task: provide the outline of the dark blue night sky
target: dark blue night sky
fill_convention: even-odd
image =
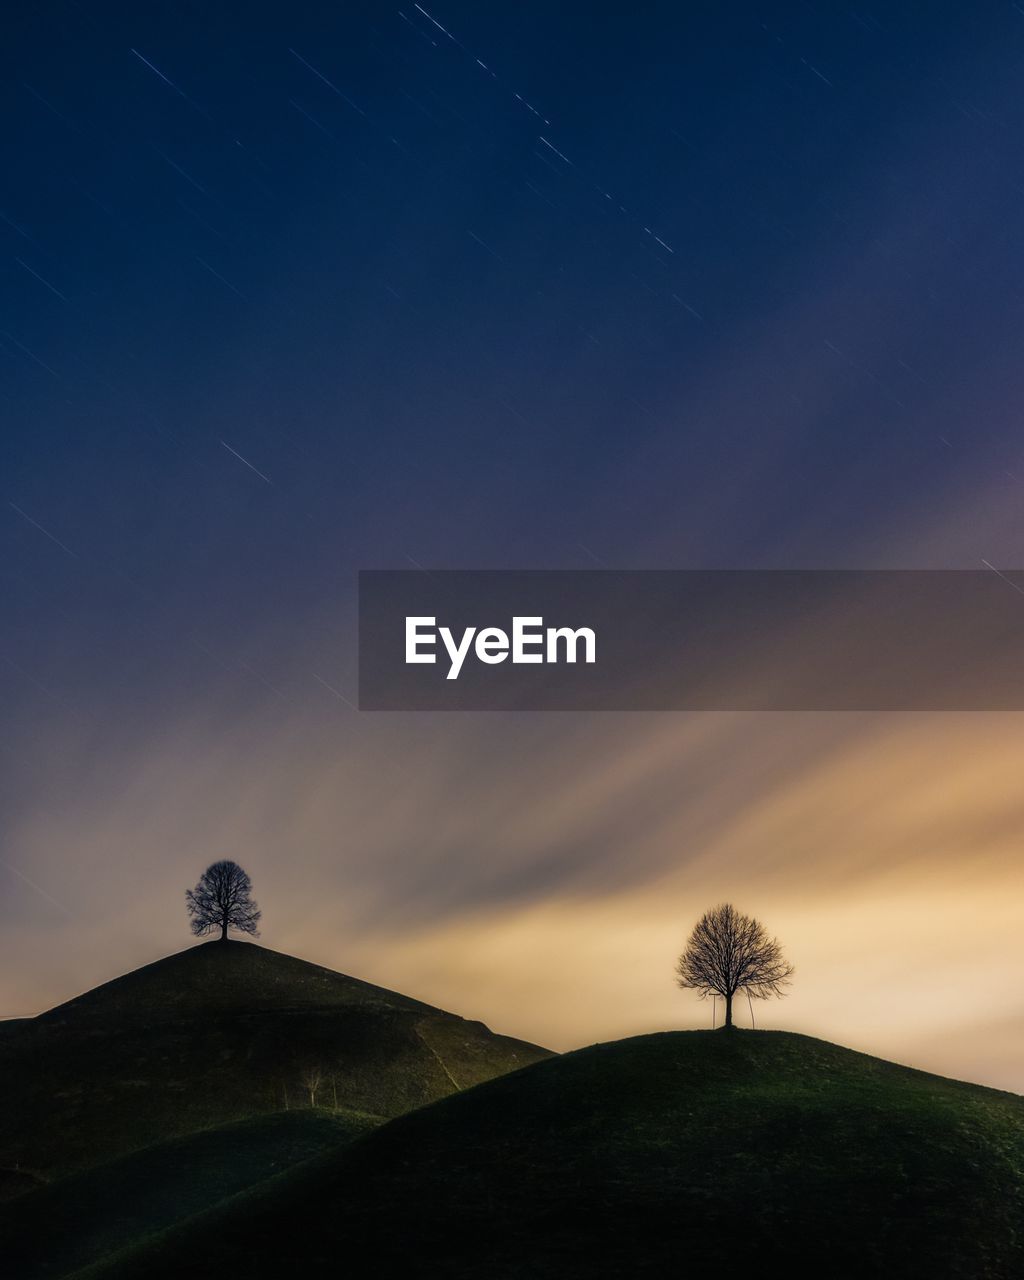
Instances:
[[[4,696],[35,701],[40,686],[75,702],[112,678],[176,685],[224,675],[189,639],[209,647],[226,667],[278,665],[275,648],[338,647],[333,670],[349,679],[341,637],[322,629],[349,608],[353,570],[362,565],[617,566],[893,562],[883,540],[863,546],[864,530],[898,521],[904,504],[1009,467],[1015,440],[984,400],[1016,393],[1021,302],[1024,120],[1014,73],[1024,52],[1024,14],[1011,5],[898,7],[892,13],[807,5],[646,5],[627,20],[615,5],[453,5],[430,16],[415,5],[96,6],[45,3],[22,15],[6,45],[2,274]]]

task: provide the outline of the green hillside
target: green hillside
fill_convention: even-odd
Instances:
[[[15,1186],[26,1185],[25,1175],[51,1180],[165,1139],[259,1115],[314,1104],[391,1117],[546,1056],[546,1050],[491,1033],[487,1028],[404,996],[249,943],[218,941],[199,945],[123,976],[38,1017],[7,1027],[0,1041],[0,1077],[5,1085],[0,1117],[0,1173],[11,1170]]]
[[[336,1149],[380,1124],[380,1119],[353,1113],[306,1109],[263,1116],[161,1143],[36,1190],[0,1207],[0,1234],[5,1270],[23,1280],[48,1280],[87,1265],[213,1205],[324,1151]]]
[[[285,1275],[298,1262],[313,1275],[339,1275],[353,1258],[371,1256],[376,1274],[418,1277],[633,1277],[704,1273],[732,1277],[752,1271],[819,1277],[1019,1278],[1024,1272],[1024,1099],[939,1078],[801,1036],[766,1032],[656,1034],[594,1047],[546,1061],[395,1120],[336,1155],[325,1156],[182,1226],[159,1243],[91,1271],[90,1280],[222,1275],[231,1268],[255,1280]]]

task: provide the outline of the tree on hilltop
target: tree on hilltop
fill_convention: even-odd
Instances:
[[[723,997],[726,1005],[725,1028],[732,1028],[732,1000],[737,991],[745,991],[750,998],[763,999],[783,996],[794,968],[784,959],[779,941],[770,937],[759,921],[738,911],[728,902],[706,912],[697,923],[677,963],[677,983],[682,988],[696,990],[702,1000],[713,994]]]
[[[229,929],[252,935],[258,935],[258,923],[262,915],[251,895],[252,885],[249,875],[233,860],[221,860],[211,865],[205,870],[195,888],[186,891],[186,900],[192,933],[201,937],[220,929],[220,941],[226,941]]]

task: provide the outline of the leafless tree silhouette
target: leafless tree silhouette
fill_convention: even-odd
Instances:
[[[780,945],[755,918],[740,913],[729,903],[717,906],[703,915],[695,927],[677,963],[677,982],[680,987],[697,991],[702,999],[710,995],[722,995],[726,1005],[725,1028],[732,1028],[732,1003],[734,995],[741,990],[756,1000],[782,996],[793,972],[792,966],[784,959]]]
[[[252,885],[248,874],[235,862],[222,859],[206,869],[194,889],[185,892],[192,933],[200,937],[220,929],[222,941],[227,939],[229,929],[257,936],[261,912],[251,896]]]
[[[302,1071],[301,1082],[302,1086],[309,1096],[309,1104],[311,1108],[317,1106],[317,1096],[321,1087],[325,1082],[325,1076],[322,1067],[317,1064],[310,1064]]]

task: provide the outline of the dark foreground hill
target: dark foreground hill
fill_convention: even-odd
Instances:
[[[267,1115],[165,1141],[55,1182],[0,1206],[0,1244],[4,1272],[21,1280],[49,1280],[69,1274],[214,1205],[325,1151],[335,1150],[382,1122],[354,1112],[305,1109]]]
[[[52,1179],[165,1139],[256,1115],[317,1104],[390,1118],[548,1055],[544,1049],[491,1033],[486,1027],[406,997],[253,944],[220,941],[199,945],[123,976],[42,1015],[8,1029],[0,1041],[0,1168]]]
[[[598,1046],[546,1061],[393,1121],[338,1153],[320,1158],[183,1225],[155,1244],[88,1272],[90,1280],[220,1276],[232,1272],[272,1280],[301,1268],[311,1275],[342,1275],[352,1259],[373,1258],[373,1274],[424,1277],[546,1278],[772,1274],[823,1277],[913,1277],[1009,1280],[1024,1275],[1024,1099],[914,1071],[805,1037],[780,1033],[666,1033]]]

